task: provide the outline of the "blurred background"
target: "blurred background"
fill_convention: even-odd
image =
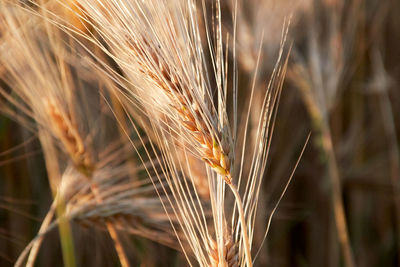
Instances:
[[[256,91],[264,91],[276,61],[284,23],[290,23],[287,41],[291,50],[277,117],[268,168],[263,185],[264,194],[260,200],[261,214],[269,215],[294,169],[307,136],[311,131],[311,138],[296,170],[291,183],[273,219],[269,236],[257,259],[257,266],[348,266],[351,261],[357,266],[400,266],[400,91],[400,0],[281,0],[238,0],[237,39],[240,93],[246,95],[254,79]],[[0,266],[12,266],[19,254],[36,234],[52,200],[39,141],[33,134],[6,116],[0,116]],[[107,233],[73,224],[81,266],[117,266],[118,262]],[[185,266],[181,256],[173,250],[140,238],[125,236],[125,243],[133,255],[135,266]],[[55,229],[46,238],[36,266],[61,266],[62,262],[58,233]],[[222,8],[228,15],[235,8],[231,1],[224,1]],[[226,18],[224,25],[227,32],[232,32],[231,18]],[[265,220],[261,223],[261,231],[255,235],[263,235]],[[256,67],[258,54],[261,63]]]

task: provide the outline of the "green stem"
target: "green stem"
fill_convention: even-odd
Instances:
[[[45,162],[49,181],[50,185],[54,198],[56,202],[56,212],[59,222],[59,232],[62,252],[64,264],[65,267],[75,267],[76,265],[73,238],[71,228],[68,220],[65,216],[65,203],[61,196],[57,198],[57,190],[61,181],[61,177],[59,171],[56,149],[54,144],[50,135],[46,130],[40,129],[38,133],[44,154]]]
[[[75,267],[76,265],[74,247],[71,228],[68,219],[64,216],[65,214],[65,205],[64,201],[60,198],[57,204],[56,210],[59,220],[59,232],[61,241],[61,245],[63,257],[64,265],[66,267]]]

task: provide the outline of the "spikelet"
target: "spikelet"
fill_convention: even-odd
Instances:
[[[177,153],[176,157],[178,161],[185,162],[187,163],[183,165],[183,171],[187,174],[187,178],[191,180],[195,186],[198,193],[203,199],[210,199],[210,192],[207,176],[206,170],[205,170],[203,161],[200,160],[191,154],[187,153],[182,149],[177,149]]]
[[[50,99],[45,99],[46,110],[48,114],[50,121],[52,125],[51,126],[58,138],[60,140],[76,167],[78,169],[88,177],[91,177],[94,167],[90,154],[85,147],[82,139],[75,124],[71,120],[69,116],[59,109],[54,100]]]
[[[232,236],[226,236],[225,239],[223,253],[223,258],[221,261],[219,258],[217,244],[214,240],[210,240],[210,249],[209,253],[210,257],[210,263],[209,267],[238,267],[239,265],[239,256],[237,247],[232,238]]]

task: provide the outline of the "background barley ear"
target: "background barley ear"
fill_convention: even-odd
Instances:
[[[92,161],[92,157],[83,142],[78,131],[77,126],[72,122],[70,117],[62,111],[53,99],[46,99],[42,101],[44,101],[48,115],[50,119],[51,126],[59,139],[62,143],[65,149],[69,154],[76,167],[89,178],[91,177],[95,167],[93,165]]]

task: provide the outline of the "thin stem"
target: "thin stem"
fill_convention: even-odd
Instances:
[[[321,150],[328,159],[327,166],[329,174],[329,177],[332,188],[332,202],[335,220],[335,225],[337,232],[346,267],[354,267],[355,263],[353,254],[349,239],[348,230],[342,197],[342,191],[340,177],[333,145],[330,128],[326,118],[323,115],[323,113],[316,103],[312,95],[310,87],[305,83],[301,88],[302,94],[314,126],[319,133],[322,140],[322,145]]]
[[[115,248],[117,253],[122,267],[129,267],[129,261],[127,256],[123,248],[122,243],[119,238],[118,234],[114,226],[111,222],[106,222],[106,226],[109,233],[114,243]],[[98,188],[96,184],[91,184],[91,190],[98,204],[102,203],[102,200],[100,196]]]
[[[328,161],[328,169],[332,187],[332,201],[336,225],[339,241],[341,245],[343,255],[344,257],[346,267],[354,267],[355,265],[354,258],[351,247],[348,232],[345,213],[344,208],[342,197],[342,191],[340,178],[337,164],[335,156],[333,149],[333,145],[330,131],[329,127],[326,123],[322,123],[321,127],[323,142],[323,148],[326,154]]]
[[[113,240],[114,244],[116,250],[122,267],[129,267],[129,261],[121,243],[120,238],[119,240],[118,234],[115,228],[111,222],[106,222],[106,224],[108,231],[110,235]]]
[[[380,103],[382,112],[382,116],[385,134],[389,144],[388,149],[390,168],[390,172],[392,187],[394,192],[393,197],[394,204],[395,208],[394,211],[397,230],[398,252],[400,256],[400,157],[399,144],[397,140],[397,134],[395,124],[395,119],[393,115],[393,111],[392,107],[387,90],[388,89],[383,89],[380,98]]]
[[[53,202],[42,223],[38,233],[38,239],[34,242],[30,251],[26,266],[27,267],[33,267],[39,251],[39,249],[43,241],[44,237],[43,233],[47,232],[49,224],[50,224],[55,212],[55,209],[58,197],[56,196],[54,201]]]
[[[62,250],[63,254],[64,266],[69,267],[75,267],[76,265],[74,248],[74,244],[72,236],[72,232],[71,227],[68,220],[64,215],[65,215],[65,205],[64,201],[60,198],[56,206],[57,215],[59,219],[59,228],[61,243]]]
[[[247,230],[247,226],[244,213],[242,201],[236,186],[231,182],[227,182],[233,194],[234,194],[239,213],[239,217],[242,230],[242,234],[245,251],[246,261],[248,267],[252,267],[252,260],[251,258],[250,245]]]
[[[48,174],[48,178],[50,185],[56,204],[56,214],[58,218],[59,222],[58,226],[60,239],[63,258],[64,266],[67,267],[76,267],[74,245],[71,227],[68,220],[65,216],[65,205],[64,200],[60,197],[56,198],[57,194],[57,189],[61,181],[58,164],[57,157],[56,149],[50,135],[47,131],[40,129],[38,133],[39,139],[42,145],[45,160],[46,168]]]

